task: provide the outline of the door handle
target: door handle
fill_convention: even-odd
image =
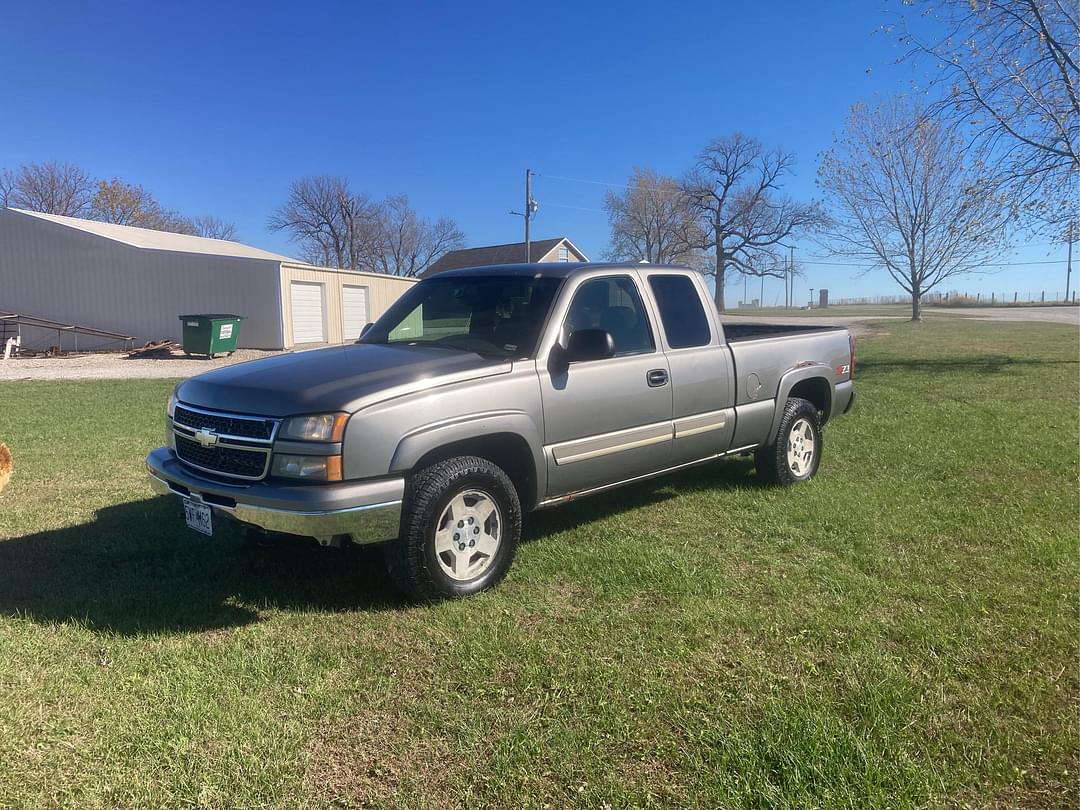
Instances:
[[[654,369],[648,371],[646,375],[648,385],[651,387],[660,387],[666,385],[669,379],[667,370],[663,369]]]

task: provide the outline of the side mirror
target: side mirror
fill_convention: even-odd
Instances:
[[[359,337],[361,338],[375,325],[371,322],[367,322],[362,328]]]
[[[575,362],[597,360],[609,358],[615,354],[615,345],[612,335],[607,331],[600,329],[583,329],[572,332],[569,337],[564,354],[566,362]]]

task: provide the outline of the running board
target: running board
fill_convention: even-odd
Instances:
[[[615,482],[546,499],[537,504],[536,509],[545,509],[560,505],[615,488],[661,476],[681,470],[711,462],[727,456],[745,453],[760,446],[756,443],[732,449],[695,460]]]

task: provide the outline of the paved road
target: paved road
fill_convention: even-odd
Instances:
[[[1058,307],[1010,307],[988,308],[960,308],[944,311],[932,308],[928,311],[933,314],[946,314],[953,317],[1014,321],[1047,322],[1074,325],[1080,325],[1080,306],[1060,306]]]
[[[928,318],[946,317],[962,319],[1055,323],[1080,326],[1080,307],[1034,307],[962,308],[950,309],[930,308],[924,309],[924,316]],[[857,334],[873,331],[865,326],[865,322],[888,320],[908,320],[910,316],[892,315],[830,315],[776,316],[769,314],[731,313],[723,315],[723,320],[771,323],[782,325],[811,325],[815,323],[832,326],[849,326]]]

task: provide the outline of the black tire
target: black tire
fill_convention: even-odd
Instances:
[[[522,516],[520,501],[515,487],[505,472],[492,462],[478,457],[462,456],[443,461],[418,471],[407,483],[399,538],[387,544],[384,553],[388,571],[395,584],[410,598],[421,601],[465,597],[492,587],[504,577],[513,560],[521,534]],[[474,579],[456,580],[444,571],[434,548],[437,524],[449,504],[460,494],[478,489],[489,496],[497,506],[501,535],[490,563]]]
[[[755,465],[759,476],[767,482],[783,486],[788,486],[812,478],[816,473],[820,464],[823,448],[823,435],[818,411],[811,402],[798,398],[791,398],[785,404],[775,444],[760,448],[754,454]],[[788,448],[792,438],[793,428],[804,420],[809,425],[814,440],[812,456],[801,472],[793,470],[788,461]]]

